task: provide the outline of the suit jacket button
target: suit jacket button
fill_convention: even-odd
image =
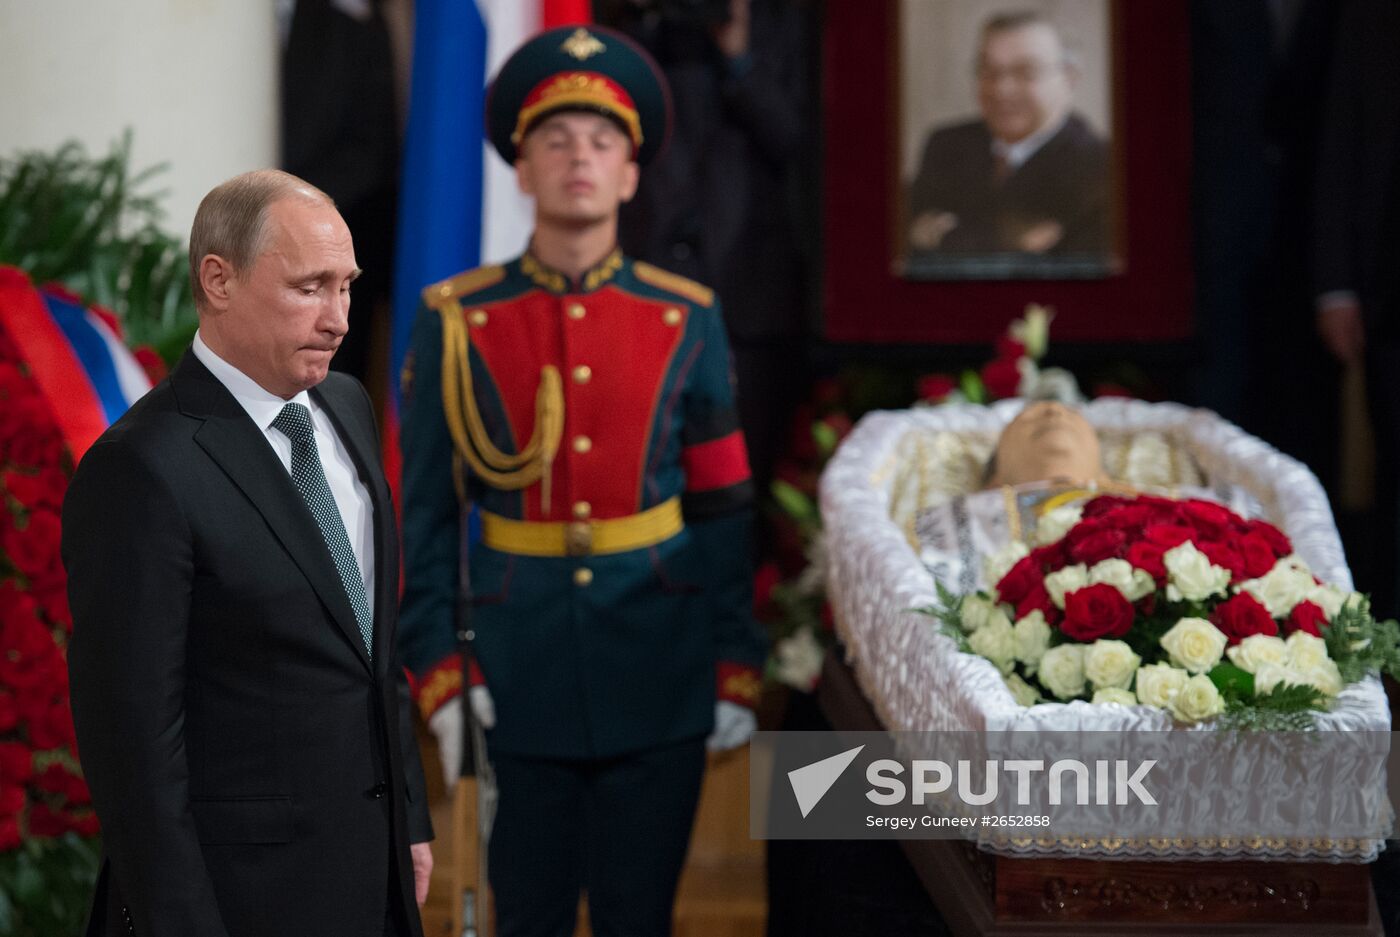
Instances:
[[[365,792],[365,796],[370,799],[381,799],[387,791],[387,786],[383,781],[375,785]]]

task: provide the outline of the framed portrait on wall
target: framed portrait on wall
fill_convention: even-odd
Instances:
[[[898,0],[898,140],[900,168],[895,199],[895,269],[910,279],[1049,279],[1106,277],[1119,269],[1114,144],[1113,27],[1109,0]]]
[[[978,344],[991,341],[1031,302],[1054,308],[1057,343],[1180,342],[1195,333],[1191,223],[1192,161],[1190,5],[1177,0],[865,0],[826,5],[824,41],[822,307],[824,337],[833,342]]]

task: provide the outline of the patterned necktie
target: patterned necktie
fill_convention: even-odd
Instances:
[[[317,522],[348,596],[367,650],[372,657],[373,620],[360,571],[340,514],[325,476],[314,437],[311,415],[307,407],[298,403],[287,403],[271,424],[291,441],[292,449],[290,466],[292,479]]]

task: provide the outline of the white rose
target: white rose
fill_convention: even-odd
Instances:
[[[1291,553],[1279,559],[1276,564],[1276,567],[1281,566],[1307,574],[1311,579],[1312,571],[1304,559],[1296,553]]]
[[[1047,650],[1041,660],[1038,672],[1038,680],[1059,699],[1068,699],[1081,695],[1085,688],[1084,659],[1084,646],[1079,644],[1063,644]]]
[[[1049,324],[1053,314],[1048,308],[1037,304],[1030,304],[1026,308],[1021,318],[1012,321],[1007,329],[1011,337],[1022,344],[1028,357],[1039,360],[1044,355],[1048,346],[1048,336]]]
[[[1166,551],[1162,556],[1168,576],[1167,596],[1170,601],[1188,600],[1200,601],[1223,592],[1230,582],[1231,575],[1229,571],[1213,564],[1192,542],[1187,541]]]
[[[1040,701],[1040,696],[1036,689],[1029,684],[1014,672],[1005,677],[1006,684],[1016,702],[1022,706],[1034,706]]]
[[[1078,505],[1064,505],[1046,512],[1039,517],[1036,527],[1035,536],[1038,543],[1043,545],[1053,543],[1064,537],[1082,518],[1082,507]]]
[[[1342,691],[1344,684],[1337,664],[1330,659],[1321,662],[1309,668],[1301,674],[1303,680],[1329,697],[1335,697]]]
[[[1029,548],[1023,541],[1012,541],[1003,548],[985,558],[983,562],[983,572],[985,580],[993,589],[1018,561],[1029,554]]]
[[[1156,663],[1139,668],[1136,678],[1136,695],[1139,701],[1146,704],[1163,708],[1168,707],[1171,701],[1188,680],[1188,675],[1185,671],[1164,663]]]
[[[1130,602],[1135,602],[1155,591],[1155,579],[1146,571],[1133,567],[1127,560],[1111,558],[1099,562],[1088,570],[1088,579],[1090,584],[1104,583],[1114,586]]]
[[[1087,567],[1083,564],[1076,564],[1063,568],[1044,577],[1044,585],[1053,603],[1060,609],[1064,609],[1064,599],[1066,594],[1088,585]]]
[[[998,611],[999,620],[979,628],[968,637],[968,644],[972,651],[990,661],[1005,675],[1010,673],[1015,663],[1015,641],[1012,627],[1004,614]]]
[[[980,594],[974,594],[965,597],[961,607],[960,624],[963,630],[970,633],[975,632],[987,624],[995,612],[999,611],[997,604],[990,599]]]
[[[1285,663],[1277,664],[1265,662],[1259,665],[1254,675],[1254,687],[1256,696],[1267,696],[1276,688],[1282,685],[1302,685],[1307,682],[1303,676]]]
[[[1138,701],[1135,695],[1129,690],[1111,687],[1096,690],[1091,701],[1096,704],[1110,703],[1128,706],[1137,705]]]
[[[1238,590],[1249,593],[1264,606],[1272,617],[1281,619],[1287,617],[1297,603],[1305,599],[1312,591],[1315,585],[1311,574],[1288,563],[1286,558],[1280,561],[1264,576],[1239,583]]]
[[[1229,648],[1226,653],[1232,663],[1251,674],[1255,673],[1259,666],[1266,663],[1280,664],[1286,661],[1288,650],[1284,640],[1278,637],[1256,634],[1245,638],[1237,645]]]
[[[1214,683],[1206,675],[1200,674],[1190,678],[1175,695],[1169,703],[1169,708],[1175,718],[1182,722],[1195,723],[1219,714],[1224,711],[1225,703]]]
[[[1307,632],[1297,631],[1290,634],[1285,644],[1287,652],[1285,664],[1292,669],[1299,672],[1307,671],[1330,660],[1324,640]]]
[[[1017,621],[1013,627],[1016,659],[1027,666],[1030,673],[1034,674],[1041,659],[1048,648],[1052,631],[1040,610],[1034,610]]]
[[[1196,618],[1182,618],[1161,637],[1160,644],[1170,655],[1172,663],[1193,673],[1201,673],[1211,670],[1221,659],[1229,639],[1207,620]]]
[[[1094,687],[1099,690],[1111,688],[1126,690],[1131,684],[1142,660],[1124,641],[1099,639],[1089,646],[1084,655],[1084,666],[1085,676]]]
[[[803,627],[789,637],[777,642],[774,651],[777,664],[776,677],[782,683],[803,691],[810,691],[816,686],[820,673],[825,652],[810,628]]]

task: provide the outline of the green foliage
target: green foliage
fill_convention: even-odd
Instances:
[[[953,592],[940,581],[934,580],[938,598],[937,605],[913,608],[911,611],[932,617],[939,623],[940,631],[955,641],[960,651],[970,653],[967,636],[961,625],[961,609],[964,597]]]
[[[774,480],[770,489],[772,496],[786,515],[796,522],[804,534],[815,533],[821,526],[820,514],[815,501],[793,485],[783,480]]]
[[[1335,662],[1345,683],[1355,682],[1374,670],[1400,679],[1400,624],[1393,620],[1378,621],[1370,615],[1368,599],[1356,605],[1348,603],[1336,615],[1330,625],[1323,629],[1329,657]]]
[[[1252,674],[1229,662],[1220,662],[1207,674],[1227,702],[1233,700],[1250,700],[1254,698],[1254,678]]]
[[[105,157],[92,158],[80,144],[71,141],[52,153],[26,152],[0,158],[0,263],[21,267],[37,285],[57,281],[92,302],[108,307],[122,319],[131,345],[149,344],[169,362],[185,348],[197,324],[189,288],[187,252],[180,241],[161,230],[163,191],[149,191],[150,182],[167,168],[162,164],[133,174],[130,168],[131,135],[128,131]]]
[[[988,404],[989,396],[984,383],[978,374],[971,370],[965,370],[960,374],[959,388],[968,402],[976,404]]]
[[[0,855],[0,933],[9,937],[77,937],[85,920],[100,860],[100,842],[95,839],[86,839],[69,833],[57,839],[28,839],[17,849]]]
[[[1268,694],[1250,699],[1232,698],[1227,701],[1225,713],[1216,720],[1219,729],[1285,732],[1308,731],[1314,729],[1313,713],[1327,708],[1327,697],[1313,686],[1280,685]]]

